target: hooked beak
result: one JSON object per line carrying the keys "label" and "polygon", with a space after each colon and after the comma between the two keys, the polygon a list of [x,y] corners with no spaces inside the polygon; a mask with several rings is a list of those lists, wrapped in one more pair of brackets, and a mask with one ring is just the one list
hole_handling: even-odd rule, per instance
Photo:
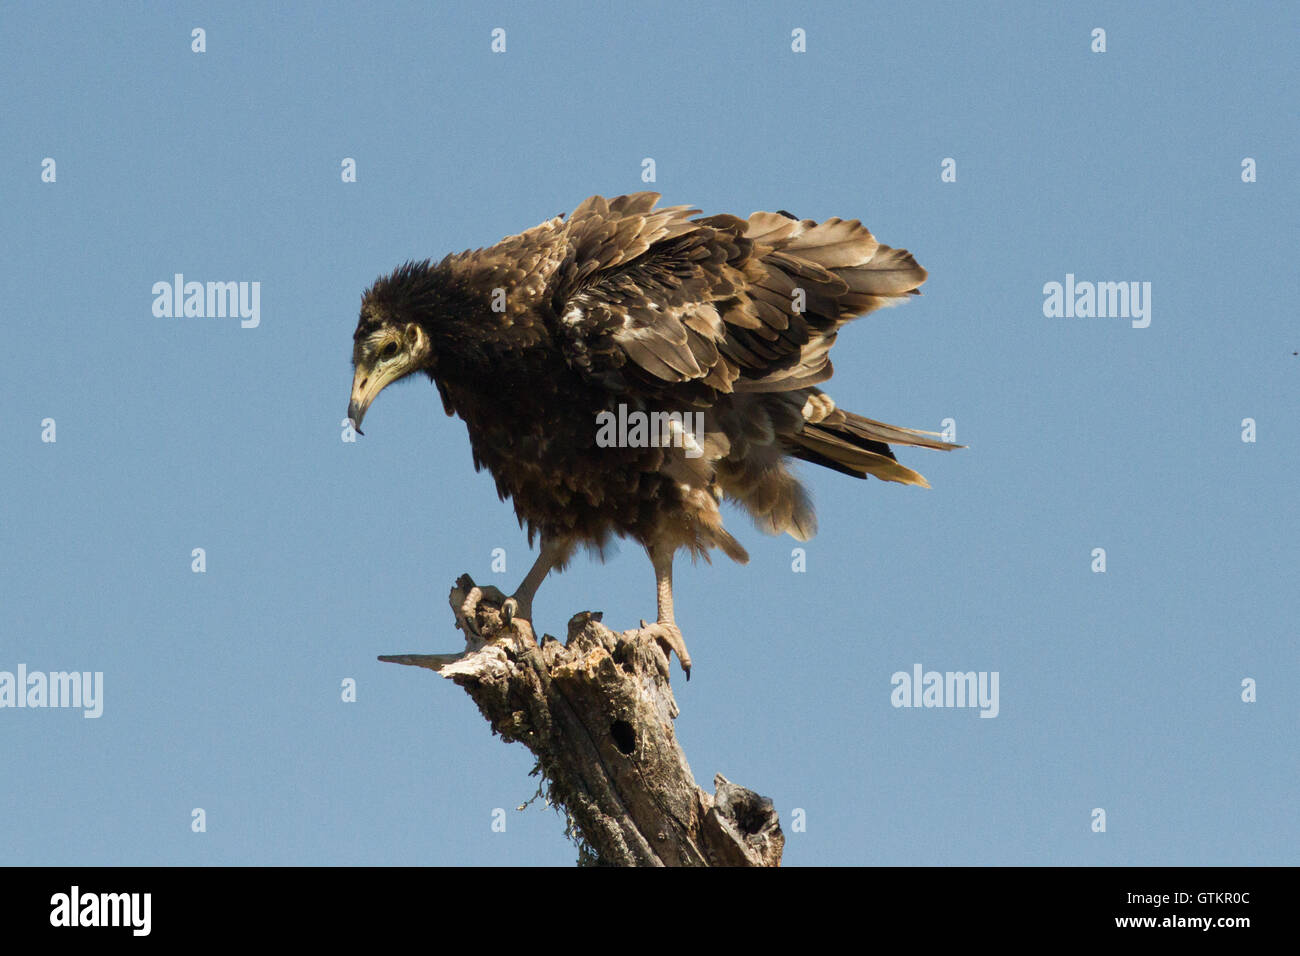
{"label": "hooked beak", "polygon": [[365,407],[360,405],[354,398],[349,404],[347,416],[351,423],[353,428],[359,436],[364,434],[360,427],[361,421],[365,413]]}
{"label": "hooked beak", "polygon": [[358,366],[355,373],[347,415],[357,433],[363,435],[360,426],[369,407],[378,394],[395,376],[390,372],[386,374],[376,370]]}
{"label": "hooked beak", "polygon": [[[354,356],[354,376],[348,412],[353,428],[358,434],[362,434],[360,426],[369,407],[381,391],[389,385],[423,368],[431,367],[427,335],[416,323],[409,323],[401,333],[401,348],[388,358],[376,357],[373,348],[367,349],[358,344]],[[385,352],[391,351],[394,340],[391,335],[381,335],[380,342]]]}

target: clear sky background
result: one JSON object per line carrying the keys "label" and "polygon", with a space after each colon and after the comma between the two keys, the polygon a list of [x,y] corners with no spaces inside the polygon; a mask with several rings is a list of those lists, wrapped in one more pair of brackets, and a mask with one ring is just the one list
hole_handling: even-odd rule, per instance
{"label": "clear sky background", "polygon": [[[791,572],[792,538],[766,538],[732,508],[727,523],[752,553],[750,565],[678,563],[677,613],[696,665],[689,685],[674,671],[679,738],[702,785],[719,772],[772,798],[783,817],[787,864],[1294,864],[1298,862],[1298,410],[1296,4],[789,4],[380,4],[28,4],[0,5],[0,318],[6,382],[0,465],[0,669],[103,671],[104,713],[0,708],[0,862],[14,864],[572,864],[561,818],[540,803],[515,811],[537,788],[526,749],[494,739],[465,692],[428,671],[377,663],[378,653],[459,650],[446,593],[461,571],[511,591],[532,560],[511,509],[471,464],[466,432],[424,380],[380,395],[358,444],[341,442],[360,292],[400,262],[493,243],[583,200],[651,188],[710,213],[785,208],[807,218],[859,218],[885,243],[908,248],[931,273],[922,297],[866,318],[839,337],[829,391],[843,407],[892,423],[932,429],[953,418],[963,452],[899,451],[934,487],[928,491],[801,467],[822,519],[803,574]],[[640,548],[627,542],[605,566],[582,558],[538,592],[536,626],[560,636],[574,611],[598,608],[616,629],[654,615],[653,572]],[[914,666],[1000,673],[1000,711],[892,708],[890,675]],[[260,281],[262,320],[155,318],[151,286],[179,272],[196,281]],[[1043,285],[1078,280],[1151,282],[1151,320],[1045,317]],[[490,572],[494,547],[507,549],[508,574]],[[206,549],[207,573],[191,573],[191,549]],[[356,159],[358,182],[341,182],[343,158]],[[506,29],[506,53],[489,50],[494,27]],[[340,701],[343,679],[357,680],[357,702]],[[206,53],[191,52],[192,28],[206,30]],[[1106,29],[1107,52],[1091,52],[1093,28]],[[43,158],[56,159],[57,182],[41,182]],[[1242,182],[1243,158],[1257,161],[1258,182]],[[192,809],[206,810],[207,832],[191,832]],[[944,158],[956,159],[957,182],[940,181]],[[793,29],[806,30],[807,53],[791,52]],[[643,158],[656,160],[656,183],[641,182]]]}

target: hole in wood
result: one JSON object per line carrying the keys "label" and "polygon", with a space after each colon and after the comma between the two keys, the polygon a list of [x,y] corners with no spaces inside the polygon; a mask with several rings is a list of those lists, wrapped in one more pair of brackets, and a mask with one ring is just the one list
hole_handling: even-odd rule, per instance
{"label": "hole in wood", "polygon": [[636,750],[636,734],[634,729],[627,721],[617,720],[611,726],[611,735],[620,752],[626,755],[630,755]]}

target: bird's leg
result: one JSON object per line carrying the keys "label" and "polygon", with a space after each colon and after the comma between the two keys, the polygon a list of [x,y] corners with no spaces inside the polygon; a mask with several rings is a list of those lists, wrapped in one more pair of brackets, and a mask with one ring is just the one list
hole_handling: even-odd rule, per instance
{"label": "bird's leg", "polygon": [[674,620],[672,582],[673,549],[658,544],[646,547],[656,574],[657,612],[657,622],[648,626],[645,621],[641,620],[641,633],[660,642],[666,652],[675,652],[689,682],[692,662],[681,633]]}
{"label": "bird's leg", "polygon": [[563,560],[567,552],[566,546],[544,537],[540,544],[540,552],[535,562],[513,595],[502,603],[502,614],[507,624],[515,618],[532,622],[532,601],[539,586],[553,568]]}

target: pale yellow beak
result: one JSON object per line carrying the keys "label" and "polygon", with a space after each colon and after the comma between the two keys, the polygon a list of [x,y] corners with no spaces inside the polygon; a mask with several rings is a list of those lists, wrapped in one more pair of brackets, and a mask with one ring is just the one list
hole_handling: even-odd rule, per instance
{"label": "pale yellow beak", "polygon": [[380,391],[401,374],[401,369],[394,363],[375,369],[358,366],[355,373],[347,415],[358,434],[363,434],[360,427],[367,410]]}

